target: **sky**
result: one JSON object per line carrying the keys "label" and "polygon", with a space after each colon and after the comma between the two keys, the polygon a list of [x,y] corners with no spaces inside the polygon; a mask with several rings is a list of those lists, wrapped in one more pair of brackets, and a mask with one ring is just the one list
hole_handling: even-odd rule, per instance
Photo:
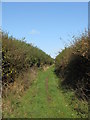
{"label": "sky", "polygon": [[32,43],[33,45],[38,47],[54,58],[58,53],[60,51],[67,45],[68,45],[71,40],[73,35],[78,36],[88,28],[88,2],[64,2],[56,2],[58,3],[52,2],[41,3],[39,2],[30,2],[2,2],[2,29],[6,32],[7,32],[14,37],[18,39],[21,39],[25,37],[26,42],[28,43]]}

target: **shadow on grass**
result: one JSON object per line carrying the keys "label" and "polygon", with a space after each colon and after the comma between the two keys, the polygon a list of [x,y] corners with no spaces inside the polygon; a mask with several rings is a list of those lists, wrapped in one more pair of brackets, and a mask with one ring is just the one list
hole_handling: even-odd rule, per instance
{"label": "shadow on grass", "polygon": [[90,74],[89,76],[90,68],[90,61],[84,57],[79,55],[72,55],[72,56],[67,66],[66,66],[63,70],[61,65],[61,68],[58,69],[58,71],[55,71],[59,78],[60,77],[62,78],[62,82],[61,80],[59,84],[61,88],[62,85],[62,88],[66,89],[67,92],[67,89],[71,89],[75,90],[76,95],[80,98],[88,100],[89,98],[89,86]]}

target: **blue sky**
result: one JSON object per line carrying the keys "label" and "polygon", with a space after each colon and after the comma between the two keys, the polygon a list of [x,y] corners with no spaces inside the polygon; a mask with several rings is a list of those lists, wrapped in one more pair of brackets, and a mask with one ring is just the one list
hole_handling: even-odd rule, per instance
{"label": "blue sky", "polygon": [[79,3],[80,2],[74,3],[69,3],[71,2],[65,3],[60,2],[56,3],[55,2],[53,3],[32,3],[28,2],[28,3],[23,2],[19,3],[19,2],[16,3],[12,2],[14,3],[7,2],[9,3],[3,2],[2,5],[2,29],[5,31],[9,32],[9,35],[13,35],[15,37],[19,39],[21,39],[24,37],[25,37],[27,42],[30,43],[31,43],[36,46],[43,50],[47,53],[54,57],[58,54],[59,51],[64,48],[66,44],[69,44],[69,39],[71,42],[72,38],[70,38],[74,35],[78,36],[81,33],[85,31],[85,27],[87,30],[88,26],[88,4],[87,2],[83,2]]}

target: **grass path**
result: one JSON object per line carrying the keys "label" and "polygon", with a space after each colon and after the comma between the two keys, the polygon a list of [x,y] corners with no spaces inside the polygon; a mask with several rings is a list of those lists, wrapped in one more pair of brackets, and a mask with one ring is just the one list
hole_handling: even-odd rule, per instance
{"label": "grass path", "polygon": [[48,70],[44,71],[39,71],[38,75],[32,86],[30,86],[30,87],[26,92],[21,98],[19,102],[13,112],[9,117],[20,118],[77,118],[76,112],[71,109],[65,97],[62,92],[62,91],[59,90],[57,84],[58,86],[58,79],[54,73],[54,67],[50,67]]}

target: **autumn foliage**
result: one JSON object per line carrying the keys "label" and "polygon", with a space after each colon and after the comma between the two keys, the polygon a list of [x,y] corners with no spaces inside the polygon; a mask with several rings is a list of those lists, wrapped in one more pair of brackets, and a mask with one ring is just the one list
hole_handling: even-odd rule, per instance
{"label": "autumn foliage", "polygon": [[28,44],[24,41],[15,39],[16,38],[10,37],[6,33],[2,32],[2,79],[3,85],[6,85],[6,87],[8,83],[13,82],[14,82],[15,79],[14,78],[18,76],[18,75],[24,71],[25,71],[29,68],[32,68],[33,66],[37,67],[41,67],[45,65],[51,65],[53,63],[53,59],[48,55],[44,52],[38,48],[33,46],[32,44]]}
{"label": "autumn foliage", "polygon": [[84,34],[78,38],[75,37],[74,39],[75,39],[73,43],[74,44],[72,44],[68,47],[67,47],[60,53],[59,54],[56,58],[55,61],[55,71],[58,76],[62,78],[61,84],[65,87],[71,89],[75,90],[77,96],[78,94],[79,98],[86,99],[90,98],[89,97],[89,89],[90,81],[89,83],[90,79],[90,37],[88,33],[86,33]]}

